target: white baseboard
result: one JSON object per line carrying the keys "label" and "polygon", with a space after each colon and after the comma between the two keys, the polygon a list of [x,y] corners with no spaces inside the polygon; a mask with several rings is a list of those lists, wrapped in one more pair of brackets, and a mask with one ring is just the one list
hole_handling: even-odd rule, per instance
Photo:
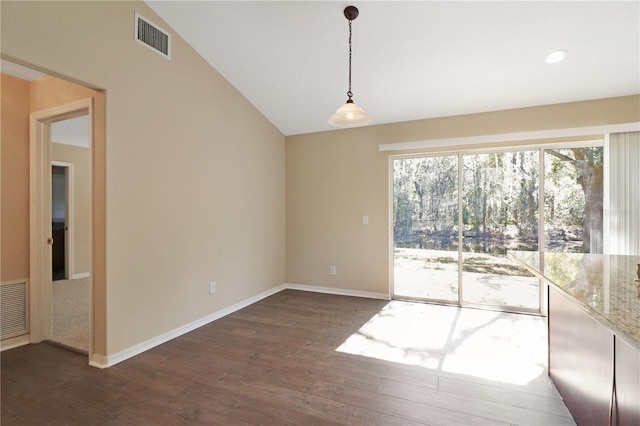
{"label": "white baseboard", "polygon": [[345,289],[307,285],[289,283],[284,284],[284,288],[304,291],[338,295],[360,297],[386,300],[390,300],[391,298],[389,293],[380,293]]}
{"label": "white baseboard", "polygon": [[88,364],[91,366],[102,369],[109,367],[107,357],[102,355],[94,354],[91,355],[91,356]]}
{"label": "white baseboard", "polygon": [[90,274],[89,272],[85,272],[85,273],[72,274],[72,277],[69,279],[74,279],[87,278],[91,275]]}
{"label": "white baseboard", "polygon": [[29,334],[10,338],[0,341],[0,352],[29,344],[31,343]]}
{"label": "white baseboard", "polygon": [[228,307],[215,312],[202,318],[170,331],[141,343],[109,356],[94,355],[89,364],[99,368],[107,368],[164,343],[198,328],[234,312],[248,306],[285,289],[285,285],[280,285]]}

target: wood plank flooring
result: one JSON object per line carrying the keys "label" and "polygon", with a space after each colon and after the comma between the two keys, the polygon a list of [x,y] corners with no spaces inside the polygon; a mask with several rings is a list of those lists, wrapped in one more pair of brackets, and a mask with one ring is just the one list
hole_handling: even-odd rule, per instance
{"label": "wood plank flooring", "polygon": [[[514,327],[541,327],[540,318],[498,313],[487,313],[440,306],[375,300],[286,290],[103,371],[87,366],[86,357],[48,344],[30,345],[1,353],[1,425],[353,425],[568,425],[575,424],[538,359],[527,360],[529,351],[522,344],[529,336],[514,336]],[[504,365],[497,373],[509,372],[512,360],[518,371],[530,371],[519,362],[531,362],[534,374],[519,382],[490,377],[494,360]],[[470,374],[465,369],[468,363],[476,364]],[[460,328],[465,314],[469,318],[467,326]],[[473,359],[464,358],[470,350]]]}

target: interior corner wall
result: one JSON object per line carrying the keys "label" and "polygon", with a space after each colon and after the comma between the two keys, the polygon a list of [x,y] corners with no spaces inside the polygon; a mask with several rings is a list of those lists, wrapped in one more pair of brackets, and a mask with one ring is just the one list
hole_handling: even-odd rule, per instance
{"label": "interior corner wall", "polygon": [[[286,139],[287,183],[287,283],[387,294],[390,286],[390,237],[389,192],[390,182],[389,159],[391,155],[461,150],[454,146],[427,148],[421,150],[379,152],[379,145],[422,140],[467,137],[636,122],[640,121],[640,95],[432,119],[290,136]],[[480,149],[501,146],[540,144],[541,140],[494,144],[488,143],[465,146],[461,149]],[[336,266],[336,275],[330,275],[331,265]],[[363,215],[368,216],[368,224],[363,224]]]}
{"label": "interior corner wall", "polygon": [[[170,61],[132,40],[135,11],[170,31],[170,27],[143,2],[0,2],[3,57],[47,73],[106,91],[106,150],[99,158],[105,162],[106,212],[106,357],[121,357],[136,347],[285,283],[285,137],[177,34],[172,32],[172,57]],[[217,281],[217,293],[209,295],[209,282]]]}
{"label": "interior corner wall", "polygon": [[73,206],[70,227],[73,231],[73,270],[69,271],[70,276],[89,273],[91,269],[91,249],[90,245],[91,225],[91,160],[89,148],[69,145],[52,141],[51,157],[52,161],[59,161],[73,164],[73,173],[71,182]]}
{"label": "interior corner wall", "polygon": [[4,282],[29,279],[29,124],[30,102],[30,82],[5,74],[1,74],[0,85],[1,104],[0,111],[0,140],[1,175],[0,202],[1,207],[0,216],[1,229],[0,234],[0,251],[1,255],[0,272],[0,281]]}

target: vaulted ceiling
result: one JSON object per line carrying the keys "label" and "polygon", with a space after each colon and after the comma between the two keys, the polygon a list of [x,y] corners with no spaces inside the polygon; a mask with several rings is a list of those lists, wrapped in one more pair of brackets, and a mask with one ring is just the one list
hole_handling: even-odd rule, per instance
{"label": "vaulted ceiling", "polygon": [[[286,135],[328,130],[327,118],[347,100],[348,22],[342,11],[350,3],[359,8],[360,15],[353,23],[353,90],[355,102],[372,116],[375,124],[635,94],[640,93],[640,2],[484,1],[461,2],[453,1],[282,1],[146,1],[156,12]],[[560,48],[570,53],[564,61],[552,65],[545,63],[545,55]]]}

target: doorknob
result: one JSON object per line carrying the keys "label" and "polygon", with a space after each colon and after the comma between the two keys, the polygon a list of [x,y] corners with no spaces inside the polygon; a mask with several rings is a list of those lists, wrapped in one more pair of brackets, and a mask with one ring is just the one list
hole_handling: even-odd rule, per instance
{"label": "doorknob", "polygon": [[47,238],[47,244],[49,245],[53,245],[53,238],[49,237],[51,238]]}

